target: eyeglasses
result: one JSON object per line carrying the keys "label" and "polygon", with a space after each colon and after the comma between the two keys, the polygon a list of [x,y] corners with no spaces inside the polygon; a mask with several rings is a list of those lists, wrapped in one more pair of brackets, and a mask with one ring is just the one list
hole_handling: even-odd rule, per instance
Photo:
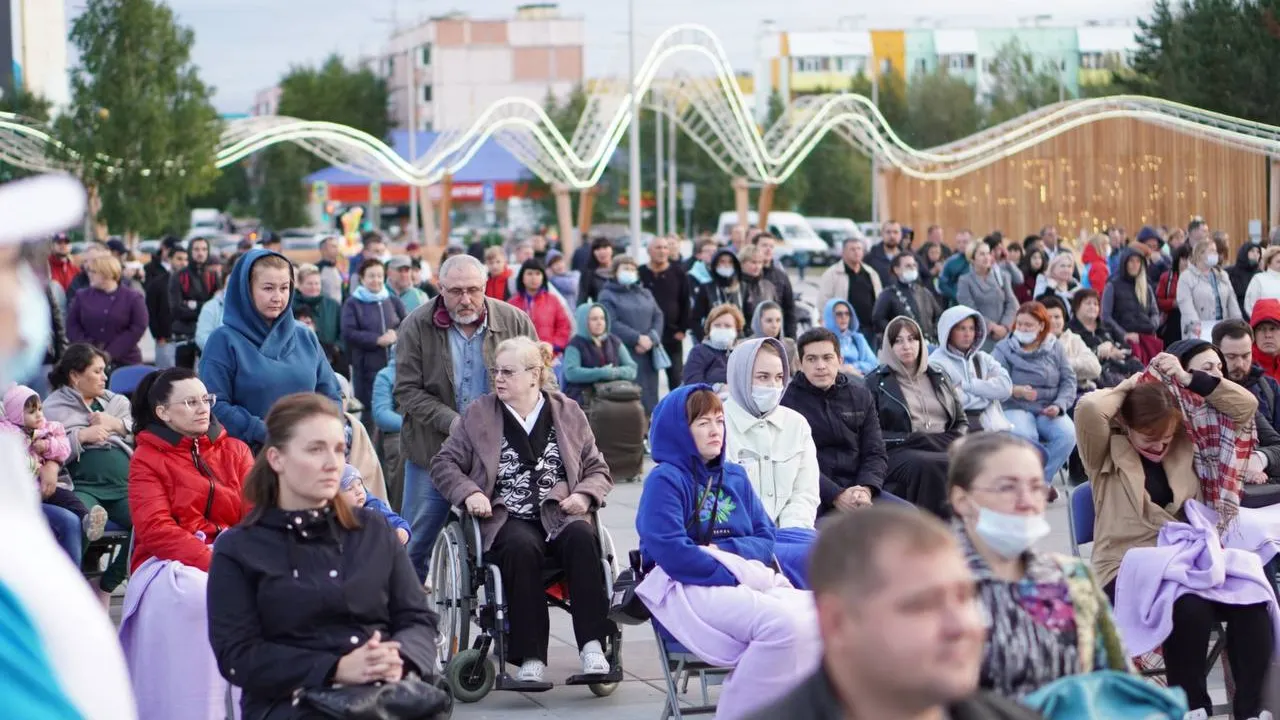
{"label": "eyeglasses", "polygon": [[468,288],[444,288],[443,291],[455,300],[463,298],[465,296],[470,296],[475,297],[483,295],[485,287],[470,287]]}
{"label": "eyeglasses", "polygon": [[216,403],[216,395],[212,394],[207,394],[202,396],[186,398],[167,404],[171,406],[176,405],[182,405],[189,411],[195,411],[201,407],[207,407],[212,408]]}
{"label": "eyeglasses", "polygon": [[846,311],[836,311],[834,314],[835,317],[849,317],[852,315]]}
{"label": "eyeglasses", "polygon": [[536,368],[533,365],[528,367],[520,368],[510,368],[496,367],[490,368],[491,374],[496,378],[510,379],[522,371],[531,371]]}

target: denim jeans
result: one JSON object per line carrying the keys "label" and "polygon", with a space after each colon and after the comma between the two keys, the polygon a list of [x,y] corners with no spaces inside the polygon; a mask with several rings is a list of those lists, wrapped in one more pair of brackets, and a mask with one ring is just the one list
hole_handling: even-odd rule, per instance
{"label": "denim jeans", "polygon": [[78,567],[81,562],[83,549],[82,540],[82,524],[79,518],[71,511],[54,505],[42,504],[42,509],[49,525],[58,543],[67,553],[74,564]]}
{"label": "denim jeans", "polygon": [[425,581],[432,550],[438,535],[449,520],[451,505],[436,489],[429,474],[429,470],[406,460],[404,464],[404,487],[402,515],[409,523],[411,528],[411,538],[407,548],[411,560],[420,580]]}
{"label": "denim jeans", "polygon": [[155,349],[154,366],[159,369],[167,369],[175,366],[176,362],[176,352],[179,345],[171,341],[160,344],[156,344]]}
{"label": "denim jeans", "polygon": [[1076,433],[1073,420],[1064,413],[1052,418],[1041,414],[1034,414],[1025,410],[1005,409],[1005,415],[1012,424],[1014,433],[1033,442],[1039,443],[1045,449],[1045,480],[1051,482],[1058,471],[1067,462],[1076,443]]}

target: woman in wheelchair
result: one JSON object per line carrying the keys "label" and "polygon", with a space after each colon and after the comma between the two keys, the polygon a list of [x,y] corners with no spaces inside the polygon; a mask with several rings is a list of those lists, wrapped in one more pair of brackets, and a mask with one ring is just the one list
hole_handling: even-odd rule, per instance
{"label": "woman in wheelchair", "polygon": [[1107,599],[1083,560],[1035,551],[1035,545],[1049,534],[1051,528],[1044,516],[1048,493],[1041,451],[1028,440],[1009,432],[982,432],[962,439],[950,447],[949,496],[954,515],[952,523],[978,584],[979,597],[989,629],[980,678],[981,687],[1011,698],[1022,697],[1061,677],[1105,669],[1130,670]]}
{"label": "woman in wheelchair", "polygon": [[[1276,644],[1272,619],[1274,592],[1255,558],[1228,558],[1239,540],[1267,535],[1262,529],[1247,528],[1246,510],[1238,510],[1240,488],[1235,459],[1247,456],[1257,399],[1246,389],[1223,378],[1220,352],[1207,342],[1183,340],[1153,358],[1146,372],[1129,378],[1116,387],[1087,394],[1077,404],[1076,421],[1080,455],[1092,485],[1096,513],[1092,559],[1098,577],[1114,601],[1116,617],[1128,651],[1136,656],[1161,646],[1169,685],[1186,691],[1191,719],[1209,717],[1213,707],[1207,689],[1208,653],[1211,631],[1225,622],[1225,646],[1236,688],[1232,704],[1235,718],[1271,717],[1263,712],[1263,688]],[[1217,533],[1217,518],[1227,521],[1226,533]]]}
{"label": "woman in wheelchair", "polygon": [[728,719],[745,717],[785,694],[816,668],[822,650],[811,592],[794,589],[784,576],[774,570],[774,526],[742,467],[724,458],[725,416],[721,400],[706,384],[679,387],[668,394],[655,409],[650,437],[653,458],[657,463],[645,482],[636,516],[636,524],[646,577],[635,590],[661,629],[706,663],[734,668],[719,697],[717,718]]}
{"label": "woman in wheelchair", "polygon": [[499,567],[508,605],[509,631],[507,660],[520,666],[515,681],[543,685],[549,639],[549,612],[544,598],[543,571],[548,559],[555,559],[565,572],[571,603],[571,612],[584,676],[608,675],[611,669],[602,644],[616,630],[608,619],[609,591],[606,587],[599,542],[588,513],[602,505],[612,486],[609,469],[597,448],[585,414],[577,403],[555,390],[551,348],[523,336],[505,340],[497,347],[492,374],[494,393],[473,401],[432,463],[431,475],[441,495],[479,520],[485,557]]}

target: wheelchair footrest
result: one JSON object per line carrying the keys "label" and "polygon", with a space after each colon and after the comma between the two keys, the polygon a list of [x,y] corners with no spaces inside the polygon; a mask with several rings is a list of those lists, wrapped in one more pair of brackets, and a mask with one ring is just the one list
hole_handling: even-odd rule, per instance
{"label": "wheelchair footrest", "polygon": [[623,678],[623,672],[622,668],[613,668],[608,674],[579,674],[569,677],[564,683],[571,686],[576,685],[611,684],[621,682]]}
{"label": "wheelchair footrest", "polygon": [[495,689],[501,691],[528,692],[544,692],[552,690],[555,684],[549,682],[520,682],[508,674],[504,673],[495,681]]}

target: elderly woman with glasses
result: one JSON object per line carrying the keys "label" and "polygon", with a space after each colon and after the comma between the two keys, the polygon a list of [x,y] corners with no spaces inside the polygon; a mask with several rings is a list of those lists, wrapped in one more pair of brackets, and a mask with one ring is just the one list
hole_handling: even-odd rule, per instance
{"label": "elderly woman with glasses", "polygon": [[556,558],[566,573],[575,633],[584,675],[607,675],[611,668],[603,648],[604,639],[613,633],[598,536],[589,513],[602,505],[613,484],[608,467],[597,447],[585,414],[577,403],[553,389],[553,350],[546,344],[520,336],[500,343],[491,369],[495,391],[472,402],[432,463],[431,470],[437,489],[451,504],[465,506],[466,512],[479,520],[486,559],[498,565],[507,594],[510,625],[509,660],[520,667],[515,681],[545,690],[544,674],[548,657],[549,617],[543,594],[543,569],[547,556]]}

